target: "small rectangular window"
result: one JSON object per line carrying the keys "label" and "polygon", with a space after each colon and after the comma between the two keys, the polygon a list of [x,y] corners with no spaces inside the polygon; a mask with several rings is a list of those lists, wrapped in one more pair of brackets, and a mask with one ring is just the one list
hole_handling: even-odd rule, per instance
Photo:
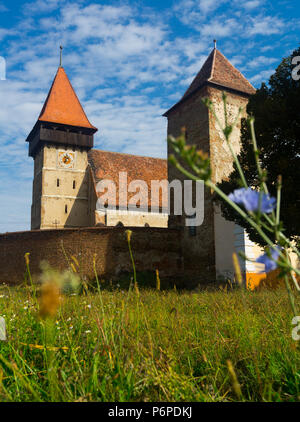
{"label": "small rectangular window", "polygon": [[73,189],[77,188],[76,187],[76,183],[74,179],[73,184]]}
{"label": "small rectangular window", "polygon": [[60,181],[61,180],[57,179],[57,187],[61,186],[60,185]]}
{"label": "small rectangular window", "polygon": [[65,213],[69,212],[68,211],[68,207],[69,206],[65,205]]}

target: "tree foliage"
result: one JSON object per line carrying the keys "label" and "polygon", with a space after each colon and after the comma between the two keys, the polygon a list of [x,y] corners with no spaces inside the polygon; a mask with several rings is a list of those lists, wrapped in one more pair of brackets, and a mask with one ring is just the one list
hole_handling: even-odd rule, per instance
{"label": "tree foliage", "polygon": [[[250,97],[247,109],[248,114],[255,117],[255,129],[261,164],[267,175],[267,182],[271,195],[276,197],[278,175],[282,176],[281,220],[283,221],[286,236],[296,238],[300,235],[300,220],[299,216],[300,194],[300,80],[296,81],[292,77],[292,71],[295,66],[292,62],[292,58],[300,55],[300,46],[288,57],[283,59],[274,74],[270,77],[268,87],[264,82],[254,95]],[[249,186],[257,187],[259,183],[256,168],[250,132],[247,122],[243,119],[241,131],[241,149],[239,159]],[[226,219],[236,222],[245,228],[251,240],[262,244],[261,240],[253,229],[230,207],[223,200],[221,203],[222,213]],[[241,187],[239,174],[235,165],[234,170],[231,174],[228,181],[224,181],[218,185],[225,193],[230,193],[235,189]]]}

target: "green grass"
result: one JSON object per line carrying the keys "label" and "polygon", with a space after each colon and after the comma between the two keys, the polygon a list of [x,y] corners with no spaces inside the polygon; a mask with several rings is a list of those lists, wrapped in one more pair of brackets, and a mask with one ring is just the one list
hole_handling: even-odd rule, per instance
{"label": "green grass", "polygon": [[[237,401],[300,401],[300,356],[299,345],[291,337],[291,313],[286,290],[251,292],[240,290],[231,291],[199,292],[154,291],[149,289],[125,291],[119,290],[95,292],[66,297],[54,321],[38,319],[37,305],[29,288],[14,288],[2,287],[0,291],[0,315],[4,316],[7,324],[8,342],[0,342],[0,401]],[[232,363],[241,391],[240,396],[228,369],[228,359]],[[46,345],[69,348],[56,350],[31,347],[29,345]]]}

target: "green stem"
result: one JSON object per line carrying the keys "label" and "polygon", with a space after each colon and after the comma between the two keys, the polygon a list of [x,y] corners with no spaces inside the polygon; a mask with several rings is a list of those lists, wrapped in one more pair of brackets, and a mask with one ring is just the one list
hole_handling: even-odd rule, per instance
{"label": "green stem", "polygon": [[[261,183],[265,193],[269,194],[268,188],[264,180],[263,169],[262,171],[261,165],[259,161],[259,153],[257,145],[255,130],[254,125],[254,119],[252,116],[249,121],[251,133],[251,138],[252,140],[254,153],[256,164],[257,169]],[[272,215],[275,219],[275,215],[273,210]]]}
{"label": "green stem", "polygon": [[[210,104],[209,107],[210,110],[213,114],[219,127],[222,131],[224,135],[227,144],[230,150],[232,157],[233,157],[238,170],[243,184],[245,188],[249,188],[245,178],[244,173],[242,169],[236,154],[235,153],[229,141],[229,137],[227,133],[224,130],[215,112],[212,104]],[[225,98],[223,97],[224,106],[226,112],[226,97],[225,95]],[[226,127],[227,129],[227,111],[225,115],[225,119]],[[240,114],[240,109],[239,112],[236,118],[235,122],[236,122]]]}
{"label": "green stem", "polygon": [[[299,257],[300,257],[300,251],[291,243],[290,239],[288,239],[280,230],[278,234],[279,236],[279,238],[281,238],[295,254]],[[268,215],[264,214],[263,215],[266,220],[272,227],[276,225],[276,222],[272,221],[272,220]]]}
{"label": "green stem", "polygon": [[294,316],[297,316],[298,314],[295,305],[294,297],[292,293],[290,285],[288,279],[287,275],[284,275],[284,278],[288,294],[289,299]]}
{"label": "green stem", "polygon": [[[250,218],[248,216],[239,206],[229,199],[227,195],[221,190],[210,180],[205,180],[204,182],[206,186],[210,188],[214,191],[225,201],[234,209],[254,228],[255,228],[263,240],[272,248],[274,247],[274,243],[263,231],[259,225]],[[197,182],[200,180],[191,173],[185,169],[179,164],[176,159],[176,168],[189,178]],[[280,251],[279,254],[282,259],[286,261],[285,255]],[[300,275],[300,271],[294,267],[293,269],[296,273]]]}
{"label": "green stem", "polygon": [[30,269],[29,260],[29,253],[26,253],[25,256],[25,260],[27,272],[29,279],[32,290],[33,298],[36,306],[38,307],[38,303],[37,299],[36,288],[33,282]]}
{"label": "green stem", "polygon": [[129,238],[128,240],[128,246],[131,259],[133,269],[134,277],[134,283],[136,287],[137,284],[136,269],[134,260],[132,251],[131,246],[131,242]]}
{"label": "green stem", "polygon": [[278,226],[280,222],[280,213],[281,195],[282,181],[281,176],[278,177],[277,192],[277,198],[276,215],[276,225],[278,228]]}

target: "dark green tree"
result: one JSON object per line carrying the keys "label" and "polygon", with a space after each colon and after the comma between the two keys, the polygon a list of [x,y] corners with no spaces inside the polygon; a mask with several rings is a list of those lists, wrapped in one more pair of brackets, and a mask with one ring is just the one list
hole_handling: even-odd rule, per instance
{"label": "dark green tree", "polygon": [[[271,196],[276,196],[278,175],[282,175],[282,184],[281,217],[287,237],[299,239],[300,231],[300,214],[299,210],[300,204],[300,80],[293,79],[292,70],[296,67],[292,62],[293,57],[300,56],[300,46],[288,57],[283,59],[274,74],[270,77],[268,87],[264,82],[254,95],[250,97],[247,109],[248,114],[255,117],[255,129],[261,164],[267,175],[267,182]],[[247,122],[243,120],[241,134],[241,151],[239,157],[248,185],[255,187],[259,184],[251,139],[250,129]],[[227,219],[235,222],[245,228],[251,240],[263,245],[261,240],[252,228],[239,217],[235,211],[222,201],[221,206],[223,216]],[[236,165],[228,180],[217,185],[227,194],[237,188],[241,187],[239,174]]]}

